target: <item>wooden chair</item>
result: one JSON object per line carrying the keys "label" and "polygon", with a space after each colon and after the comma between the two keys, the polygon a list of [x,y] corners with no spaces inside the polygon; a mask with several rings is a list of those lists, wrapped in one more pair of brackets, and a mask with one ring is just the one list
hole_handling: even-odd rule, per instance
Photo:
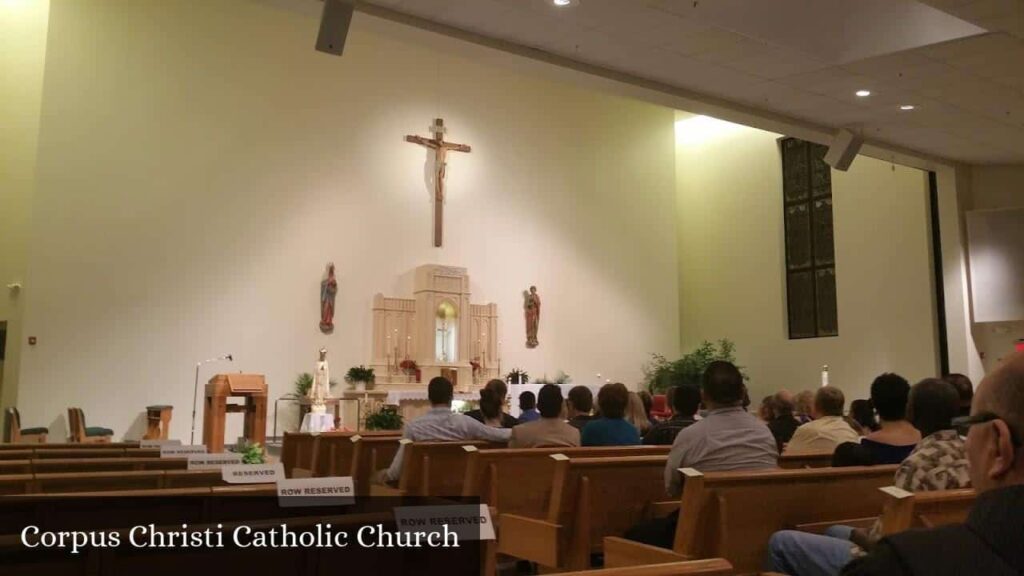
{"label": "wooden chair", "polygon": [[733,568],[725,559],[715,559],[687,561],[658,564],[568,572],[561,573],[561,576],[711,576],[729,576],[733,574]]}
{"label": "wooden chair", "polygon": [[570,458],[555,454],[556,465],[547,512],[543,519],[503,513],[499,514],[497,552],[536,563],[560,571],[585,569],[589,567],[590,554],[601,551],[603,537],[620,535],[644,517],[651,503],[664,497],[664,472],[667,456],[639,456],[608,458]]}
{"label": "wooden chair", "polygon": [[14,444],[45,444],[47,440],[48,428],[42,427],[21,428],[20,414],[17,409],[13,407],[5,409],[4,442]]}
{"label": "wooden chair", "polygon": [[964,522],[977,496],[973,489],[964,489],[941,491],[933,491],[913,493],[891,486],[880,489],[884,496],[884,503],[881,519],[883,535],[888,535],[915,528],[928,528]]}
{"label": "wooden chair", "polygon": [[69,429],[71,434],[70,441],[80,443],[110,443],[114,432],[111,429],[103,427],[87,427],[86,420],[83,412],[79,407],[68,408],[68,419]]}
{"label": "wooden chair", "polygon": [[398,452],[401,440],[401,436],[373,436],[358,434],[348,439],[354,445],[350,473],[353,478],[356,495],[370,495],[373,475],[378,471],[389,466]]}
{"label": "wooden chair", "polygon": [[146,439],[167,439],[169,432],[169,423],[171,419],[173,410],[173,406],[167,405],[154,405],[146,407],[147,413],[147,430],[143,438]]}
{"label": "wooden chair", "polygon": [[781,529],[807,529],[840,523],[863,525],[876,516],[882,507],[883,497],[877,488],[890,484],[897,465],[815,469],[721,472],[704,474],[692,469],[683,469],[684,484],[673,550],[668,550],[617,538],[605,538],[605,562],[609,567],[719,557],[728,560],[740,574],[758,571],[763,565],[770,536]]}
{"label": "wooden chair", "polygon": [[482,502],[496,508],[499,513],[508,513],[531,517],[543,517],[546,511],[557,461],[550,457],[555,454],[563,454],[571,458],[615,457],[651,455],[667,455],[671,446],[625,446],[560,448],[496,449],[479,449],[474,446],[466,446],[468,454],[462,496],[480,498]]}

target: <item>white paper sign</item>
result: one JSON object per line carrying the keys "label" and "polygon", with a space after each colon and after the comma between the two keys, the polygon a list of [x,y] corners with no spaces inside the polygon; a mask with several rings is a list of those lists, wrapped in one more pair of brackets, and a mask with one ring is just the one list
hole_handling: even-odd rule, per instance
{"label": "white paper sign", "polygon": [[460,540],[495,540],[495,533],[488,506],[484,504],[468,504],[464,505],[416,506],[394,508],[397,529],[402,532],[441,532],[446,524],[450,532],[454,532]]}
{"label": "white paper sign", "polygon": [[345,506],[355,504],[353,477],[343,477],[305,478],[282,479],[277,482],[279,505],[283,507],[331,506]]}
{"label": "white paper sign", "polygon": [[161,448],[165,446],[181,446],[182,444],[181,440],[163,439],[141,439],[139,447],[142,449],[152,449]]}
{"label": "white paper sign", "polygon": [[241,454],[233,453],[223,453],[219,454],[192,454],[188,456],[188,461],[187,470],[215,470],[227,465],[238,465],[242,463],[242,458]]}
{"label": "white paper sign", "polygon": [[272,464],[234,464],[221,467],[222,474],[222,478],[226,483],[233,484],[246,484],[275,483],[285,478],[283,464],[279,463]]}
{"label": "white paper sign", "polygon": [[160,447],[160,458],[175,457],[184,457],[195,454],[207,454],[207,449],[205,445],[165,445]]}

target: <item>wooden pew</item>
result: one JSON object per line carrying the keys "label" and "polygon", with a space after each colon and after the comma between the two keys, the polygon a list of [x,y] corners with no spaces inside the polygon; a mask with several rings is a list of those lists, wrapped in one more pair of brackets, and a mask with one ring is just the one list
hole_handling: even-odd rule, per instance
{"label": "wooden pew", "polygon": [[831,467],[833,455],[832,451],[824,452],[794,452],[782,454],[777,461],[780,468],[785,469],[822,468]]}
{"label": "wooden pew", "polygon": [[203,487],[220,486],[224,486],[228,484],[223,481],[221,470],[169,470],[161,472],[162,476],[162,481],[159,488],[173,488],[175,489]]}
{"label": "wooden pew", "polygon": [[603,536],[619,536],[643,518],[651,502],[664,498],[664,471],[667,455],[605,458],[570,458],[555,454],[556,462],[547,512],[542,519],[504,513],[499,514],[497,552],[561,570],[580,570],[588,568],[590,555],[601,550]]}
{"label": "wooden pew", "polygon": [[483,441],[457,441],[455,442],[406,442],[404,448],[402,473],[397,487],[402,494],[414,496],[461,496],[468,456],[467,447],[483,448],[501,446]]}
{"label": "wooden pew", "polygon": [[308,472],[308,474],[300,473],[300,476],[307,476],[312,474],[316,440],[318,436],[308,433],[294,433],[285,431],[283,436],[281,456],[280,460],[283,466],[286,478],[292,478],[296,467]]}
{"label": "wooden pew", "polygon": [[715,559],[687,561],[657,564],[567,572],[561,573],[561,576],[711,576],[730,576],[733,572],[732,566],[725,559]]}
{"label": "wooden pew", "polygon": [[31,490],[34,477],[32,474],[6,474],[0,476],[0,496],[23,494]]}
{"label": "wooden pew", "polygon": [[[188,458],[138,458],[122,457],[120,458],[83,458],[61,459],[41,459],[31,460],[31,472],[39,473],[82,472],[117,471],[150,470],[183,470],[187,468]],[[0,470],[3,470],[3,463],[0,463]]]}
{"label": "wooden pew", "polygon": [[22,444],[22,449],[14,450],[8,450],[0,451],[0,461],[19,460],[27,460],[33,458],[35,452],[31,449],[24,449]]}
{"label": "wooden pew", "polygon": [[24,459],[22,460],[0,460],[0,475],[21,474],[32,474],[32,460]]}
{"label": "wooden pew", "polygon": [[968,515],[976,497],[974,489],[964,489],[941,491],[933,491],[913,493],[891,486],[880,489],[884,496],[884,503],[881,519],[883,535],[888,535],[915,528],[928,528],[964,522]]}
{"label": "wooden pew", "polygon": [[571,458],[609,457],[650,455],[667,455],[671,446],[638,446],[557,448],[497,449],[479,449],[474,446],[466,446],[468,456],[462,494],[465,497],[479,497],[482,502],[496,508],[499,512],[531,517],[542,517],[547,509],[556,461],[550,457],[555,454],[563,454]]}
{"label": "wooden pew", "polygon": [[126,457],[124,449],[93,448],[92,445],[88,448],[35,450],[33,454],[33,459],[70,459],[93,458],[109,458]]}
{"label": "wooden pew", "polygon": [[683,469],[684,484],[680,507],[680,517],[672,551],[617,538],[605,538],[605,562],[612,567],[644,563],[720,557],[729,561],[740,574],[755,572],[763,566],[769,537],[777,530],[799,528],[803,525],[829,523],[850,523],[851,519],[862,526],[864,519],[874,517],[882,507],[882,493],[876,489],[891,484],[897,465],[867,467],[721,472],[704,474],[692,469]]}
{"label": "wooden pew", "polygon": [[354,444],[350,473],[353,478],[356,495],[369,495],[371,491],[371,480],[376,472],[389,466],[398,452],[401,438],[397,436],[366,436],[359,434],[348,439]]}
{"label": "wooden pew", "polygon": [[[47,443],[35,444],[29,446],[34,450],[63,449],[80,449],[83,444],[75,442],[51,442]],[[132,448],[139,448],[139,442],[115,442],[93,445],[88,448],[92,449],[105,449],[122,450]],[[11,450],[20,450],[26,448],[26,444],[0,443],[0,452]]]}
{"label": "wooden pew", "polygon": [[153,489],[162,487],[164,471],[148,471],[92,472],[66,473],[37,473],[33,475],[29,493],[59,493],[143,489]]}
{"label": "wooden pew", "polygon": [[361,437],[371,437],[392,438],[397,442],[401,437],[401,431],[367,431],[359,433],[349,432],[339,432],[319,434],[314,443],[311,468],[313,477],[345,476],[350,475],[353,463],[353,459],[356,443],[351,440],[357,436]]}

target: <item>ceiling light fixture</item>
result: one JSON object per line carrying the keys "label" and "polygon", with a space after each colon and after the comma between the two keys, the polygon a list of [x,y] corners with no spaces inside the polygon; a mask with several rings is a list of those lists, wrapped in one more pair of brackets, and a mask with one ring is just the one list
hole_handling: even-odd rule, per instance
{"label": "ceiling light fixture", "polygon": [[912,105],[901,105],[899,110],[907,111],[914,110],[916,106]]}
{"label": "ceiling light fixture", "polygon": [[557,6],[564,7],[562,6],[567,6],[571,4],[571,0],[553,0],[553,3]]}
{"label": "ceiling light fixture", "polygon": [[864,89],[856,91],[856,96],[861,97],[866,97],[871,95],[871,92],[868,90],[862,90]]}

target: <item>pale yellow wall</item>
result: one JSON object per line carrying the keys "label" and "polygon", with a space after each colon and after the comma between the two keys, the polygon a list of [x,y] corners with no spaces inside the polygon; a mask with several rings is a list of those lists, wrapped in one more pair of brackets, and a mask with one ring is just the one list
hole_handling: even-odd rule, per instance
{"label": "pale yellow wall", "polygon": [[13,283],[25,283],[31,210],[31,197],[33,192],[49,11],[49,0],[2,0],[0,4],[0,321],[8,321],[7,361],[0,364],[3,372],[0,376],[0,406],[15,405],[18,388],[18,369],[22,338],[22,321],[24,290],[19,294],[9,291],[6,286]]}
{"label": "pale yellow wall", "polygon": [[[372,295],[412,297],[411,270],[427,262],[468,267],[474,302],[498,303],[505,370],[518,366],[537,376],[564,369],[582,383],[593,383],[596,373],[633,383],[649,352],[676,353],[679,335],[672,110],[521,72],[516,57],[356,14],[343,58],[316,53],[319,2],[53,0],[45,92],[26,325],[40,342],[23,356],[21,400],[25,420],[59,427],[67,405],[81,405],[91,422],[138,435],[145,404],[174,404],[173,436],[187,437],[195,361],[232,352],[237,362],[208,368],[202,379],[219,369],[266,373],[273,397],[289,392],[296,373],[313,369],[317,348],[327,346],[333,375],[369,360]],[[449,166],[445,249],[432,248],[430,194],[424,183],[425,150],[402,141],[405,134],[423,134],[437,113],[447,121],[450,140],[472,144],[472,154],[453,154]],[[336,333],[323,337],[317,327],[319,278],[327,260],[338,264]],[[521,290],[536,284],[543,300],[539,349],[526,351]]]}
{"label": "pale yellow wall", "polygon": [[872,378],[883,371],[895,371],[912,380],[934,375],[938,370],[925,172],[859,156],[848,173],[833,171],[834,214],[838,288],[839,337],[788,341],[786,329],[783,210],[781,196],[781,163],[776,134],[733,125],[709,132],[695,142],[683,129],[677,130],[677,168],[681,342],[686,349],[705,339],[731,338],[736,344],[739,362],[746,366],[754,401],[780,388],[807,389],[819,385],[822,364],[830,365],[831,383],[840,386],[850,399],[866,397]]}

